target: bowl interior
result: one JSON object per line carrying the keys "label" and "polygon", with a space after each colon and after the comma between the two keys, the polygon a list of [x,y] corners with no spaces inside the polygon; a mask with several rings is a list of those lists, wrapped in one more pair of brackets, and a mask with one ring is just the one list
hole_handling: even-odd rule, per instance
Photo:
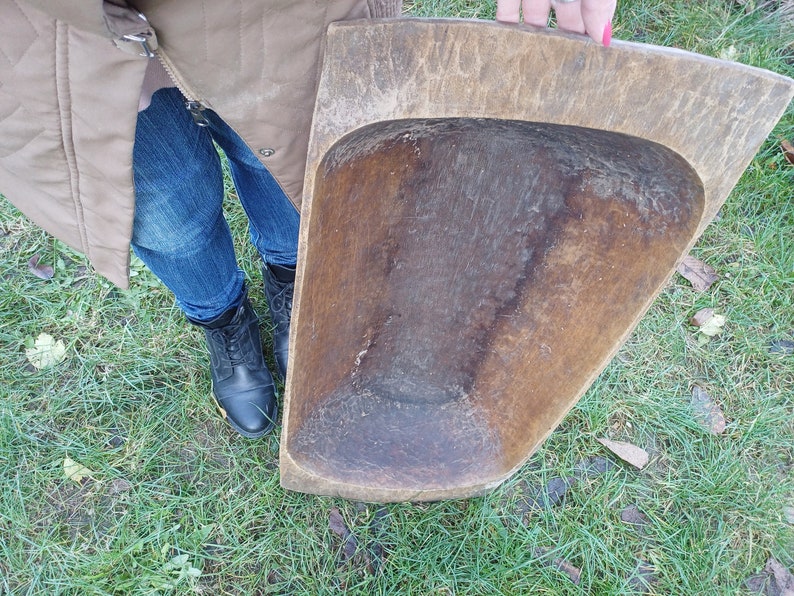
{"label": "bowl interior", "polygon": [[569,126],[493,119],[448,118],[387,121],[363,127],[339,139],[319,164],[308,221],[310,245],[305,257],[298,322],[292,349],[293,367],[311,374],[293,376],[290,392],[288,451],[307,472],[339,483],[422,491],[477,485],[503,477],[527,458],[580,397],[642,315],[694,235],[704,207],[702,181],[682,157],[659,144],[621,134]]}

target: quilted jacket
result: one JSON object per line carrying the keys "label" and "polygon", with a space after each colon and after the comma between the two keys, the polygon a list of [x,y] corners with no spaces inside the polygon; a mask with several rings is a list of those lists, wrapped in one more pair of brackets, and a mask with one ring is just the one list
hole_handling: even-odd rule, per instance
{"label": "quilted jacket", "polygon": [[325,30],[330,22],[358,18],[398,16],[401,0],[194,0],[137,0],[134,7],[123,0],[0,0],[0,192],[38,225],[88,257],[97,271],[122,288],[128,285],[130,240],[134,210],[132,151],[140,91],[148,60],[160,60],[187,98],[219,113],[257,154],[299,209],[310,126]]}

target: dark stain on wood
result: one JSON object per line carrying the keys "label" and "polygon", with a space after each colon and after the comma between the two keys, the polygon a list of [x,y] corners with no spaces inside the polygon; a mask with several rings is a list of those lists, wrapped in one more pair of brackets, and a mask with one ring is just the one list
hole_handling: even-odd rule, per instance
{"label": "dark stain on wood", "polygon": [[322,160],[316,179],[309,233],[313,246],[305,264],[299,325],[291,358],[312,374],[294,377],[289,452],[306,471],[353,485],[430,490],[477,484],[481,479],[502,475],[521,463],[575,401],[572,396],[587,386],[671,271],[699,224],[704,202],[701,180],[685,160],[664,146],[621,134],[569,126],[491,119],[448,118],[389,121],[366,126],[340,139]]}

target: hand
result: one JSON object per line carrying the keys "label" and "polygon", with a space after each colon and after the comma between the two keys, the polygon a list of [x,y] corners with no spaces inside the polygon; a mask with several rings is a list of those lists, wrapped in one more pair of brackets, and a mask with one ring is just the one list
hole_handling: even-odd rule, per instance
{"label": "hand", "polygon": [[593,40],[606,46],[611,42],[611,23],[616,7],[616,0],[575,0],[571,1],[551,0],[497,0],[496,21],[519,23],[519,8],[523,10],[524,23],[540,27],[547,27],[550,10],[554,7],[558,27],[563,30],[590,35]]}

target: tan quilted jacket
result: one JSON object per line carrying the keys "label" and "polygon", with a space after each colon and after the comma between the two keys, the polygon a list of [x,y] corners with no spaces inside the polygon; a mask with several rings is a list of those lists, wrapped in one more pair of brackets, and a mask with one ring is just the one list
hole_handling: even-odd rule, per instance
{"label": "tan quilted jacket", "polygon": [[148,59],[162,61],[186,96],[217,112],[244,138],[299,208],[310,125],[325,31],[329,22],[357,18],[397,16],[401,0],[191,0],[137,0],[134,8],[124,0],[0,0],[0,192],[36,223],[88,257],[97,271],[122,288],[128,285],[129,245],[134,207],[131,160],[139,96]]}

